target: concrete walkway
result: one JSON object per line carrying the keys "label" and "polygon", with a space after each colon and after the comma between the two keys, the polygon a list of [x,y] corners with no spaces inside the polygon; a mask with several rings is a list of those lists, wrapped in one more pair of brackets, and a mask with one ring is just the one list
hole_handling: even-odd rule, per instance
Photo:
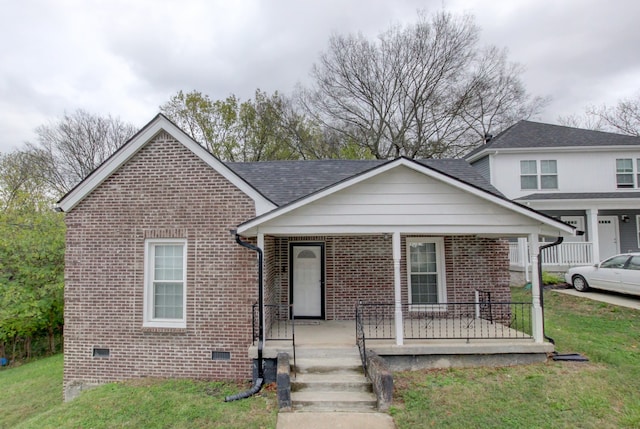
{"label": "concrete walkway", "polygon": [[361,413],[353,412],[284,412],[278,413],[276,429],[396,429],[395,424],[391,416],[385,413],[365,412]]}
{"label": "concrete walkway", "polygon": [[554,291],[570,295],[594,300],[611,304],[640,310],[640,297],[628,296],[614,293],[602,292],[598,292],[593,290],[586,292],[579,292],[572,288],[570,289],[551,289]]}

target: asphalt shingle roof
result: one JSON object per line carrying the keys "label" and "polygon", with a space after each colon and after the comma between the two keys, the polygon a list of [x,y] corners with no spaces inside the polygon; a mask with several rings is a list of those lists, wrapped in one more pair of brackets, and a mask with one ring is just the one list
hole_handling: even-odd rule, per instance
{"label": "asphalt shingle roof", "polygon": [[[389,160],[307,160],[305,161],[275,161],[236,163],[226,163],[226,165],[267,198],[279,206],[284,205],[311,194],[385,164]],[[441,173],[498,196],[503,195],[489,183],[477,170],[464,160],[460,159],[438,159],[436,160],[415,160],[421,164]]]}
{"label": "asphalt shingle roof", "polygon": [[522,120],[499,134],[486,144],[475,149],[464,157],[468,158],[486,149],[503,149],[507,148],[514,149],[539,148],[570,147],[622,146],[640,146],[640,137],[570,127]]}

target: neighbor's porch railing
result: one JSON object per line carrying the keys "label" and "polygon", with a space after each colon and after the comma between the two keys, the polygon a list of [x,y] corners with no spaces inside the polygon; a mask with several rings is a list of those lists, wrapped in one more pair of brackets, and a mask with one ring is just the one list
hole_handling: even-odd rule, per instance
{"label": "neighbor's porch railing", "polygon": [[[475,302],[451,302],[440,304],[402,304],[402,317],[404,340],[438,340],[461,339],[468,341],[472,339],[532,339],[531,302],[501,302],[492,300],[490,293],[478,291]],[[359,346],[367,340],[386,340],[395,339],[395,303],[369,303],[359,302],[356,309],[356,333]]]}
{"label": "neighbor's porch railing", "polygon": [[[593,256],[593,243],[589,242],[564,242],[559,245],[545,249],[542,251],[542,265],[568,266],[583,265],[591,265],[595,263]],[[510,264],[522,267],[531,264],[531,258],[527,247],[524,252],[520,247],[520,242],[509,243],[509,252]],[[548,243],[540,242],[541,246]],[[526,255],[526,262],[524,259],[522,255]]]}

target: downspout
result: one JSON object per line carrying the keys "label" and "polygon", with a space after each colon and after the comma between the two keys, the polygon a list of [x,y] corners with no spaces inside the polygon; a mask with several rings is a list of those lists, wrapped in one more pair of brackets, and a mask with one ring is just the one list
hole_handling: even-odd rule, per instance
{"label": "downspout", "polygon": [[542,276],[542,251],[547,248],[554,247],[560,245],[563,241],[563,237],[559,236],[555,242],[544,245],[539,247],[537,266],[539,283],[538,285],[539,289],[540,300],[540,304],[542,312],[542,331],[544,338],[550,342],[555,345],[555,341],[550,337],[548,337],[545,333],[544,303],[543,287]]}
{"label": "downspout", "polygon": [[238,244],[242,246],[258,253],[258,297],[259,319],[258,356],[257,361],[258,369],[258,374],[253,386],[247,391],[225,397],[225,402],[229,402],[235,400],[247,398],[259,392],[263,384],[264,379],[263,364],[263,345],[264,341],[263,328],[263,311],[264,313],[262,284],[263,282],[263,251],[259,247],[247,242],[241,240],[240,236],[234,230],[230,232],[235,235],[235,239]]}

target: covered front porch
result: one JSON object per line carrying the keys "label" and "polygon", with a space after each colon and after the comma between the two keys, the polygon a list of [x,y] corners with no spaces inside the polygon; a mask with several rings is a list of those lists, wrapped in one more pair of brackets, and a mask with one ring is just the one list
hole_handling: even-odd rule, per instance
{"label": "covered front porch", "polygon": [[531,302],[512,303],[509,285],[509,247],[505,237],[526,237],[531,245],[530,253],[535,264],[541,237],[573,232],[573,227],[407,159],[399,159],[256,218],[239,226],[238,233],[255,239],[264,256],[263,301],[254,307],[254,344],[249,352],[257,355],[256,347],[262,343],[263,357],[275,357],[279,349],[298,353],[302,350],[361,346],[360,350],[373,350],[384,356],[432,356],[436,359],[455,356],[544,355],[553,348],[544,339],[539,279],[534,277]]}

